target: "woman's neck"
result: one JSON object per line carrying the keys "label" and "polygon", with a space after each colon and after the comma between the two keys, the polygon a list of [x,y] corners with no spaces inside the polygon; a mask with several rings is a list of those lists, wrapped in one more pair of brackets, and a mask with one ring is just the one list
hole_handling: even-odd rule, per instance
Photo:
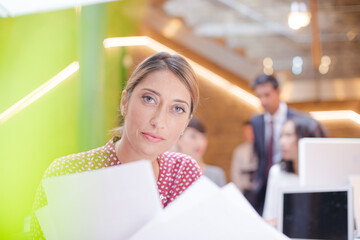
{"label": "woman's neck", "polygon": [[120,162],[121,163],[123,164],[140,160],[148,160],[151,162],[156,180],[158,179],[159,173],[159,168],[158,156],[147,156],[140,154],[133,149],[133,147],[126,141],[126,137],[122,137],[119,141],[115,142],[115,149],[116,155]]}
{"label": "woman's neck", "polygon": [[202,158],[198,159],[195,159],[197,162],[202,172],[206,169],[205,168],[206,165]]}

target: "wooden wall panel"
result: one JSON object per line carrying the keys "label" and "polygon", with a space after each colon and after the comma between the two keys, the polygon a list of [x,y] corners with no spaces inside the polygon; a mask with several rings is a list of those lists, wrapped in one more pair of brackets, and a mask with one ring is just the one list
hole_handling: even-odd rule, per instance
{"label": "wooden wall panel", "polygon": [[255,111],[245,103],[234,96],[214,85],[202,79],[200,81],[200,104],[196,114],[204,124],[207,130],[209,145],[206,153],[204,157],[205,162],[209,164],[221,167],[226,173],[228,181],[230,180],[229,176],[232,154],[237,145],[244,141],[242,126],[243,122],[250,119],[250,118]]}

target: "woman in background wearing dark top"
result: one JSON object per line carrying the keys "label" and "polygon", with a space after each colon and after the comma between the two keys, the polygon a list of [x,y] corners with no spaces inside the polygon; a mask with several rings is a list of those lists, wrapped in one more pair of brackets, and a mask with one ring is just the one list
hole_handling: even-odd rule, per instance
{"label": "woman in background wearing dark top", "polygon": [[273,225],[276,225],[276,218],[278,211],[278,204],[280,200],[281,188],[299,186],[298,157],[298,143],[299,139],[307,137],[327,137],[327,133],[324,127],[314,119],[306,115],[300,115],[287,120],[285,123],[282,130],[282,134],[280,140],[280,144],[282,152],[282,159],[280,163],[272,166],[269,173],[269,177],[266,194],[263,216],[265,219]]}

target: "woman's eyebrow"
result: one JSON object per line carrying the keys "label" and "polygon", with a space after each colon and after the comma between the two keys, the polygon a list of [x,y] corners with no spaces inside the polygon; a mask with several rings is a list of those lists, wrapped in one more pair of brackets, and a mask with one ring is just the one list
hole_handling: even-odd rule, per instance
{"label": "woman's eyebrow", "polygon": [[[156,95],[160,97],[161,97],[161,94],[158,92],[152,89],[148,88],[143,88],[142,90],[148,91],[151,92]],[[179,99],[175,99],[174,101],[179,103],[183,103],[187,105],[189,107],[190,107],[189,103],[187,101]]]}
{"label": "woman's eyebrow", "polygon": [[160,93],[152,89],[148,88],[143,88],[143,90],[149,91],[160,97],[162,95]]}
{"label": "woman's eyebrow", "polygon": [[189,108],[189,106],[188,102],[185,101],[180,99],[176,99],[173,101],[186,104],[188,106]]}

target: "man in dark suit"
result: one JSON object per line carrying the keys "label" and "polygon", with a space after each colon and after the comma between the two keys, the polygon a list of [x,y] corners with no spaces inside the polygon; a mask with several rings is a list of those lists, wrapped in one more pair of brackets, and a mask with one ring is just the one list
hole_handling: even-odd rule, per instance
{"label": "man in dark suit", "polygon": [[251,123],[253,127],[255,140],[254,147],[255,152],[258,157],[257,184],[257,189],[252,192],[253,196],[253,200],[252,204],[259,214],[262,214],[263,209],[269,170],[272,165],[281,161],[281,151],[279,141],[283,124],[289,118],[300,113],[288,107],[285,102],[280,101],[280,93],[279,84],[275,76],[262,74],[263,75],[258,76],[252,85],[252,88],[260,100],[264,110],[263,114],[252,116]]}

